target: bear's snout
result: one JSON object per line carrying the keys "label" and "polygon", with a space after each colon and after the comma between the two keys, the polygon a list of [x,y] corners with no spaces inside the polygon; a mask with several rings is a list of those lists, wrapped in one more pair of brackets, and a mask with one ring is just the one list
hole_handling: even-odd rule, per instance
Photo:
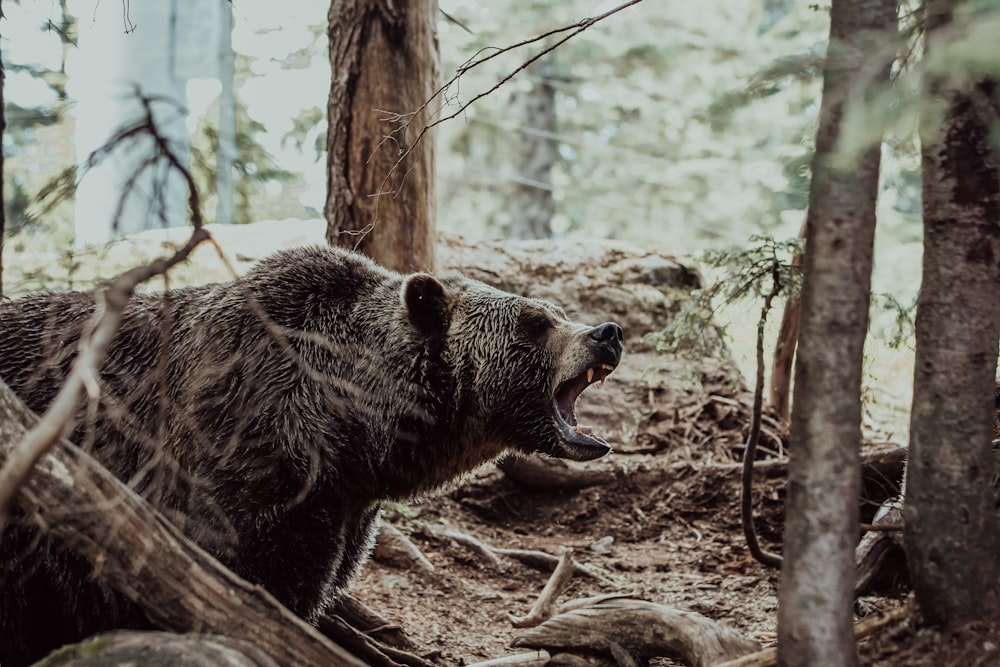
{"label": "bear's snout", "polygon": [[617,365],[621,358],[623,351],[624,332],[621,326],[613,322],[608,322],[595,326],[589,333],[589,337],[596,343],[599,350],[609,354],[613,357],[613,365]]}

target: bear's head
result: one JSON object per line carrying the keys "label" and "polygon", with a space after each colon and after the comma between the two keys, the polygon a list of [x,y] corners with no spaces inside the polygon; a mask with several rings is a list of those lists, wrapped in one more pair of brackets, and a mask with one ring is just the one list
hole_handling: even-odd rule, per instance
{"label": "bear's head", "polygon": [[498,449],[543,454],[575,460],[591,460],[609,453],[610,445],[577,420],[576,400],[589,385],[602,381],[619,364],[623,351],[623,332],[620,325],[610,322],[591,327],[569,321],[562,309],[546,301],[514,295],[460,276],[449,276],[439,280],[427,274],[413,274],[404,280],[401,297],[404,312],[411,325],[422,335],[438,341],[444,359],[456,378],[456,411],[469,436],[485,440]]}

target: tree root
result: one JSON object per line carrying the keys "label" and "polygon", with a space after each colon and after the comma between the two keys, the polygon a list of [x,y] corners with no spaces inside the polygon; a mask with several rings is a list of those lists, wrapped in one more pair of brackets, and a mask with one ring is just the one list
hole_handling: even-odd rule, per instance
{"label": "tree root", "polygon": [[[495,548],[494,551],[499,555],[504,555],[514,559],[526,565],[545,571],[554,571],[559,562],[559,557],[541,551],[506,548]],[[617,587],[618,584],[595,572],[586,566],[575,562],[573,568],[574,573],[583,576],[594,579],[608,586]]]}
{"label": "tree root", "polygon": [[522,457],[510,456],[500,461],[497,466],[509,478],[520,485],[531,489],[549,492],[573,491],[614,482],[617,477],[615,470],[604,468],[595,468],[576,462],[538,456]]}
{"label": "tree root", "polygon": [[735,631],[701,615],[635,599],[625,599],[598,603],[558,615],[515,638],[512,645],[518,647],[603,654],[612,657],[620,667],[643,664],[652,657],[666,657],[685,661],[697,667],[705,667],[746,655],[759,649],[759,644],[743,637]]}
{"label": "tree root", "polygon": [[451,540],[478,553],[479,555],[496,567],[503,567],[503,562],[494,549],[477,538],[471,535],[457,531],[435,526],[429,526],[429,532],[434,536],[445,539]]}
{"label": "tree root", "polygon": [[[504,567],[503,556],[519,561],[523,564],[543,571],[550,572],[554,571],[560,563],[560,557],[542,551],[521,549],[492,547],[475,537],[458,531],[430,526],[427,531],[433,536],[451,540],[474,551],[495,566]],[[573,562],[573,572],[578,575],[594,579],[608,586],[617,587],[616,583],[599,574],[582,564]]]}
{"label": "tree root", "polygon": [[322,617],[318,624],[319,631],[339,645],[344,647],[371,667],[397,667],[401,665],[409,667],[436,667],[433,663],[413,653],[396,648],[380,641],[354,627],[344,619],[334,614],[329,614]]}
{"label": "tree root", "polygon": [[[911,599],[905,604],[882,615],[856,623],[854,630],[855,640],[861,640],[888,626],[905,619],[913,613],[915,608]],[[777,663],[777,650],[774,646],[721,664],[716,667],[774,667]]]}
{"label": "tree root", "polygon": [[434,572],[435,567],[408,537],[389,523],[383,522],[381,525],[372,557],[378,561],[394,567],[419,569],[429,572]]}
{"label": "tree root", "polygon": [[417,652],[418,648],[401,627],[365,605],[349,594],[340,599],[331,613],[338,616],[357,629],[389,646],[409,652]]}

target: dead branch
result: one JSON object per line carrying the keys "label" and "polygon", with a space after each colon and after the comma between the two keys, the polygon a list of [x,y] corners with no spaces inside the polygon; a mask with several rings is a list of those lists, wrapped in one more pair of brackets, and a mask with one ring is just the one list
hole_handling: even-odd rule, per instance
{"label": "dead branch", "polygon": [[568,584],[572,576],[575,563],[572,557],[573,549],[566,549],[560,557],[558,564],[542,591],[538,599],[526,616],[520,617],[508,613],[508,618],[515,628],[525,628],[534,627],[551,618],[553,604]]}
{"label": "dead branch", "polygon": [[93,399],[98,396],[97,379],[107,348],[118,329],[122,313],[136,287],[151,277],[163,273],[186,259],[198,244],[210,236],[204,229],[196,229],[186,244],[169,258],[162,258],[147,265],[134,268],[122,274],[98,294],[98,305],[86,334],[81,339],[79,352],[70,373],[56,397],[42,416],[25,435],[23,441],[6,457],[6,462],[0,470],[0,530],[5,526],[12,500],[30,475],[36,463],[63,437],[71,431],[81,391],[85,389]]}
{"label": "dead branch", "polygon": [[409,538],[396,528],[390,524],[383,522],[380,528],[375,547],[371,556],[378,561],[396,567],[406,568],[413,567],[429,572],[435,572],[435,567]]}
{"label": "dead branch", "polygon": [[[363,664],[278,603],[269,593],[242,580],[185,537],[179,529],[77,447],[61,438],[39,461],[34,472],[21,487],[16,498],[27,519],[46,529],[50,535],[90,563],[99,579],[141,607],[153,624],[170,632],[219,634],[252,643],[283,665],[359,665]],[[5,462],[37,418],[7,386],[0,380],[0,463]],[[66,508],[89,508],[104,507],[116,517],[114,526],[93,519],[91,511],[66,512]]]}
{"label": "dead branch", "polygon": [[467,667],[543,667],[550,664],[551,656],[546,650],[539,650],[533,652],[520,654],[487,660],[468,665]]}
{"label": "dead branch", "polygon": [[616,480],[615,470],[596,468],[577,462],[538,456],[520,457],[511,456],[499,461],[498,466],[508,478],[521,485],[531,489],[552,492],[577,491],[581,489],[610,483]]}
{"label": "dead branch", "polygon": [[887,561],[887,557],[893,547],[903,549],[903,539],[897,528],[902,526],[902,501],[898,498],[893,498],[883,503],[873,519],[873,530],[863,535],[855,550],[856,575],[855,596],[859,596],[870,587],[875,578],[883,569]]}
{"label": "dead branch", "polygon": [[706,667],[759,650],[759,645],[727,627],[696,613],[683,611],[641,600],[632,599],[601,603],[561,614],[515,638],[513,646],[539,649],[595,652],[612,656],[620,665],[624,661],[640,664],[653,657],[666,657],[682,660],[697,667]]}
{"label": "dead branch", "polygon": [[193,231],[187,243],[168,258],[161,258],[147,265],[136,267],[122,274],[97,294],[97,307],[92,319],[80,340],[79,351],[69,375],[55,398],[37,423],[28,431],[20,445],[7,457],[7,462],[0,470],[0,532],[4,526],[14,497],[30,475],[35,465],[58,441],[72,430],[80,392],[85,389],[93,400],[99,396],[98,381],[99,371],[108,347],[119,327],[122,312],[139,284],[156,275],[163,274],[177,264],[185,261],[198,244],[211,236],[204,230],[198,192],[192,174],[173,152],[157,127],[152,110],[152,103],[160,98],[144,96],[138,90],[136,94],[143,107],[144,115],[138,123],[121,131],[88,158],[88,164],[93,165],[129,137],[149,135],[156,145],[156,157],[161,158],[183,175],[188,187],[188,200]]}
{"label": "dead branch", "polygon": [[[374,150],[378,150],[386,143],[401,143],[407,147],[400,153],[395,163],[381,181],[375,196],[394,193],[386,189],[386,185],[429,131],[438,125],[460,116],[472,104],[496,91],[519,73],[544,56],[601,21],[631,6],[638,4],[642,0],[629,0],[600,14],[582,19],[572,24],[557,28],[506,47],[485,49],[479,52],[490,50],[489,55],[475,56],[458,68],[454,76],[442,86],[416,110],[403,113],[390,113],[384,120],[394,123],[398,126],[383,137]],[[394,135],[406,135],[414,119],[436,100],[447,96],[447,92],[466,72],[503,54],[565,32],[570,33],[562,37],[532,56],[502,78],[492,87],[475,95],[468,101],[460,104],[456,111],[424,125],[412,142],[397,142]]]}

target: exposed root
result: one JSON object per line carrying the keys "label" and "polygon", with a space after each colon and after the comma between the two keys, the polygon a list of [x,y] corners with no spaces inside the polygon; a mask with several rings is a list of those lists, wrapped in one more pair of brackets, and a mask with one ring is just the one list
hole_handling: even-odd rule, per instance
{"label": "exposed root", "polygon": [[522,457],[510,456],[497,463],[499,468],[508,478],[525,487],[548,492],[573,491],[614,482],[616,478],[615,470],[605,468],[597,468],[576,462],[538,456]]}
{"label": "exposed root", "polygon": [[411,568],[415,567],[428,572],[434,572],[435,567],[424,555],[420,550],[407,536],[391,525],[383,522],[381,526],[372,557],[379,561],[395,567]]}
{"label": "exposed root", "polygon": [[[507,548],[494,548],[493,550],[496,554],[510,557],[532,567],[546,571],[553,571],[559,564],[560,558],[541,551]],[[594,579],[610,586],[617,586],[616,583],[598,574],[582,564],[577,563],[573,565],[574,573]]]}
{"label": "exposed root", "polygon": [[320,618],[318,630],[327,637],[346,649],[372,667],[398,667],[402,665],[408,667],[434,667],[434,663],[428,661],[415,654],[390,646],[362,632],[337,615],[327,615]]}
{"label": "exposed root", "polygon": [[435,536],[451,540],[474,551],[492,564],[497,567],[503,567],[503,562],[493,548],[471,535],[453,530],[433,526],[429,528],[429,532]]}
{"label": "exposed root", "polygon": [[759,645],[726,626],[700,615],[640,600],[630,599],[600,603],[561,614],[518,636],[512,644],[516,647],[541,648],[610,655],[620,665],[638,665],[654,657],[666,657],[684,661],[697,667],[705,667],[736,658],[759,650]]}

